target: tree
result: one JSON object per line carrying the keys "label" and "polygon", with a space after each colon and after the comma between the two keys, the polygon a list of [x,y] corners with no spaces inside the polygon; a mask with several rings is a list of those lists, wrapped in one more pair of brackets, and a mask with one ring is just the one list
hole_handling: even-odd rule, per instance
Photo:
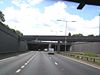
{"label": "tree", "polygon": [[23,32],[22,34],[19,30],[15,30],[15,32],[16,32],[18,36],[22,37],[23,36]]}
{"label": "tree", "polygon": [[83,36],[83,34],[79,34],[81,33],[77,34],[73,34],[72,36]]}
{"label": "tree", "polygon": [[69,31],[68,36],[71,36],[71,33]]}
{"label": "tree", "polygon": [[87,35],[90,36],[95,36],[93,34],[89,34],[91,35]]}
{"label": "tree", "polygon": [[5,21],[4,14],[3,15],[2,11],[0,11],[0,22],[4,22]]}

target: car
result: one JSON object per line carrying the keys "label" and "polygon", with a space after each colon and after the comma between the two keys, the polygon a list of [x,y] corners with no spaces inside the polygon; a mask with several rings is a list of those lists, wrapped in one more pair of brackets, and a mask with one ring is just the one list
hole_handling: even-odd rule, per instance
{"label": "car", "polygon": [[48,50],[49,49],[45,48],[44,51],[47,52]]}

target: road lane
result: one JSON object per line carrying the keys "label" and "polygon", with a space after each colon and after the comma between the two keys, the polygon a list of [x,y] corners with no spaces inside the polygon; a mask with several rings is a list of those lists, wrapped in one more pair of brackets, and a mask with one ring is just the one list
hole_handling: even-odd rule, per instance
{"label": "road lane", "polygon": [[76,62],[72,60],[66,58],[59,55],[48,55],[47,53],[43,52],[38,52],[38,53],[34,60],[31,61],[23,70],[16,74],[17,75],[100,75],[100,70],[86,65],[84,64],[82,64],[78,62]]}
{"label": "road lane", "polygon": [[53,63],[55,62],[51,62],[51,60],[47,57],[45,53],[41,52],[39,52],[35,59],[31,61],[29,65],[25,67],[22,71],[17,74],[18,75],[62,75],[62,73],[57,69],[55,64]]}
{"label": "road lane", "polygon": [[0,75],[14,75],[17,69],[18,69],[26,62],[33,56],[37,53],[35,52],[27,52],[29,53],[25,53],[17,56],[11,57],[6,59],[0,60]]}
{"label": "road lane", "polygon": [[53,55],[49,55],[45,52],[41,52],[41,51],[39,52],[33,52],[25,53],[21,55],[14,57],[9,58],[2,60],[0,60],[0,75],[100,75],[100,69],[97,69],[87,65],[83,64],[80,63],[72,60],[68,59],[67,58],[57,54]]}
{"label": "road lane", "polygon": [[61,71],[62,69],[63,75],[100,75],[100,69],[97,69],[87,65],[83,64],[80,63],[66,58],[60,55],[54,55],[56,56],[51,56],[53,62],[57,62],[59,65],[56,67],[59,68]]}

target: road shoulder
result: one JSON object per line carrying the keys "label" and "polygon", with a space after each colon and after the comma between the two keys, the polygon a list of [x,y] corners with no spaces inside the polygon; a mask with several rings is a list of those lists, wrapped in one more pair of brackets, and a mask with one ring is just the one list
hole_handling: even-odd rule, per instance
{"label": "road shoulder", "polygon": [[90,62],[77,59],[70,57],[58,54],[59,55],[68,59],[81,63],[95,68],[100,69],[100,65],[95,64]]}

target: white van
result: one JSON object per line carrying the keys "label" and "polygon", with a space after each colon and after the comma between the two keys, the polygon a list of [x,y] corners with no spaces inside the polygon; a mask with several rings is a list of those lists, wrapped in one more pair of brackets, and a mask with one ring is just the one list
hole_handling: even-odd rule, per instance
{"label": "white van", "polygon": [[54,54],[54,48],[48,48],[48,54]]}

